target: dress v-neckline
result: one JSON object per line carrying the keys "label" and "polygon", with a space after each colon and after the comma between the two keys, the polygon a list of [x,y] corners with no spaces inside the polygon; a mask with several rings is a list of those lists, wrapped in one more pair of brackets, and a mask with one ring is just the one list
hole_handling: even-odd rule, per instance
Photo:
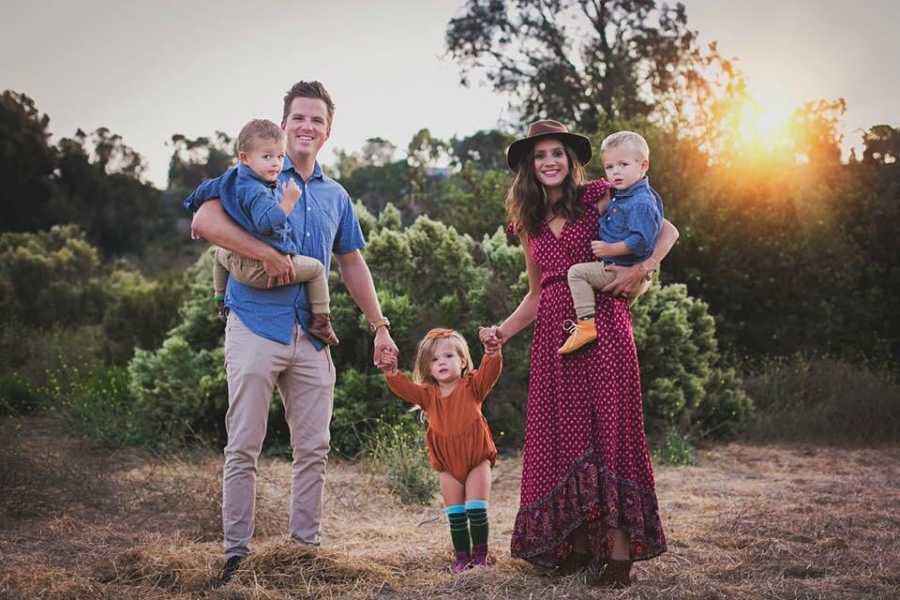
{"label": "dress v-neckline", "polygon": [[569,224],[568,220],[564,219],[561,227],[558,234],[554,232],[551,223],[554,219],[548,219],[545,223],[545,225],[551,234],[557,241],[561,240],[563,234],[567,225]]}

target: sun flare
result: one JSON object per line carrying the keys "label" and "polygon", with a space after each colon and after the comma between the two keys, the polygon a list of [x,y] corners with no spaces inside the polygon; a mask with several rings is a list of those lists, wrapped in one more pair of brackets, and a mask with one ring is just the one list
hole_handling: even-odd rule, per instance
{"label": "sun flare", "polygon": [[789,132],[792,115],[797,106],[784,96],[773,94],[764,96],[760,95],[750,97],[738,104],[735,108],[732,115],[733,129],[735,140],[740,146],[749,147],[754,147],[761,150],[774,150],[785,146],[790,142]]}

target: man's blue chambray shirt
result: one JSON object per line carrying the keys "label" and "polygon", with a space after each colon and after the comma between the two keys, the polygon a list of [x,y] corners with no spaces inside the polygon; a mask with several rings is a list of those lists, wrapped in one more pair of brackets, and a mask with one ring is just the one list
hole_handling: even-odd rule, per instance
{"label": "man's blue chambray shirt", "polygon": [[[317,259],[329,270],[332,253],[345,254],[365,247],[365,240],[348,194],[340,184],[323,174],[318,161],[308,181],[304,181],[287,157],[278,181],[283,184],[293,177],[303,194],[284,224],[279,225],[276,217],[270,220],[273,230],[285,232],[286,238],[299,254]],[[233,278],[229,278],[225,296],[225,305],[236,313],[243,323],[258,336],[288,345],[292,338],[294,322],[298,322],[307,331],[312,316],[305,285],[291,285],[268,289],[256,289],[241,284]],[[184,207],[195,212],[204,201],[218,197],[229,216],[250,233],[254,233],[255,227],[252,217],[237,208],[238,187],[240,183],[240,167],[231,169],[219,177],[205,181],[184,200]],[[311,337],[313,344],[320,349],[324,346],[318,339]],[[269,239],[256,235],[262,240],[272,243]],[[283,214],[280,209],[269,214]]]}
{"label": "man's blue chambray shirt", "polygon": [[648,177],[644,177],[625,190],[615,190],[606,211],[599,217],[599,239],[608,243],[624,242],[632,254],[602,258],[605,262],[628,266],[642,261],[652,254],[662,227],[663,217],[663,206],[661,196],[650,186]]}

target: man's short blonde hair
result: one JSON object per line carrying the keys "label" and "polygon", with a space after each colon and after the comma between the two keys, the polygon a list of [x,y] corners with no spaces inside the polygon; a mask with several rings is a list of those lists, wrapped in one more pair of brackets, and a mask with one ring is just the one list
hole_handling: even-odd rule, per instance
{"label": "man's short blonde hair", "polygon": [[625,147],[634,151],[642,160],[649,161],[649,147],[646,141],[640,134],[630,131],[619,131],[606,137],[601,144],[601,154],[614,148]]}

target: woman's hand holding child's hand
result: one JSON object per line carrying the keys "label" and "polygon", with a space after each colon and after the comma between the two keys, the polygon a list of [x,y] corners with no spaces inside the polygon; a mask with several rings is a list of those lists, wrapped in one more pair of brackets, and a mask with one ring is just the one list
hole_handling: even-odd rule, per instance
{"label": "woman's hand holding child's hand", "polygon": [[503,342],[497,326],[493,326],[489,327],[480,327],[478,332],[480,341],[484,346],[486,353],[493,354],[500,350]]}

